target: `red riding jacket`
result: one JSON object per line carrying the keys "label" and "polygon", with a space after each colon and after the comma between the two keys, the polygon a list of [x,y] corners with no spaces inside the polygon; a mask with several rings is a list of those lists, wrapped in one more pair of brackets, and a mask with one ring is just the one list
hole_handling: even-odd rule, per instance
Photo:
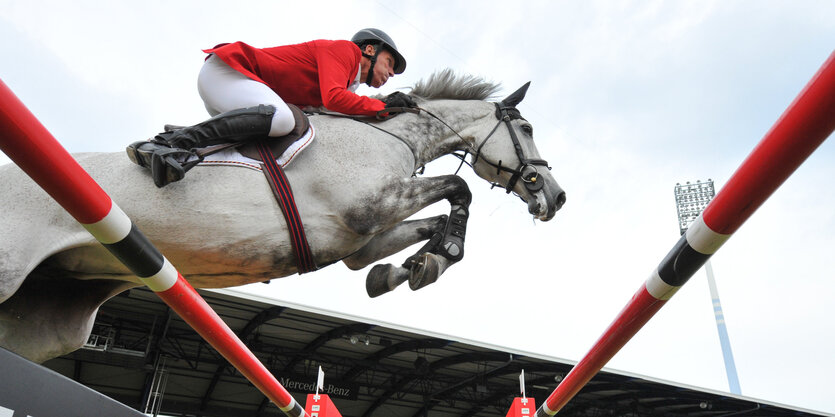
{"label": "red riding jacket", "polygon": [[261,82],[268,86],[286,102],[300,106],[323,106],[330,110],[342,113],[356,115],[374,115],[386,106],[382,101],[356,94],[347,88],[355,80],[359,69],[361,52],[358,46],[352,42],[344,40],[316,40],[305,43],[267,48],[255,48],[242,42],[219,45],[203,52],[215,54],[230,66],[253,80]]}

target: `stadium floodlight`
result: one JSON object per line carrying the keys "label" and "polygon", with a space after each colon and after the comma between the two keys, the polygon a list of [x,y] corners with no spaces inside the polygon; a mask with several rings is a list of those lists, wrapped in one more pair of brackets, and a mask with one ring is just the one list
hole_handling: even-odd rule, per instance
{"label": "stadium floodlight", "polygon": [[[694,183],[687,182],[683,185],[678,182],[674,188],[680,233],[684,235],[692,222],[696,219],[707,206],[715,195],[714,182],[709,178],[706,182],[698,181]],[[720,342],[723,354],[730,392],[736,394],[741,394],[739,382],[727,330],[710,260],[704,264],[708,280]]]}
{"label": "stadium floodlight", "polygon": [[715,195],[713,180],[709,179],[706,182],[696,181],[696,183],[687,182],[683,185],[677,183],[675,187],[675,196],[679,222],[680,234],[683,235],[686,231],[691,223],[695,220],[708,204]]}

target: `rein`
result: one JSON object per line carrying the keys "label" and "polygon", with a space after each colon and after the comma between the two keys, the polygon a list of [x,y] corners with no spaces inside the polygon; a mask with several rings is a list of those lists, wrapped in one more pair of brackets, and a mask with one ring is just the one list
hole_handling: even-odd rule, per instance
{"label": "rein", "polygon": [[[456,175],[465,162],[471,167],[480,159],[497,170],[497,175],[504,171],[512,175],[505,189],[509,194],[517,183],[521,179],[529,191],[534,192],[540,190],[545,184],[539,180],[539,173],[536,167],[541,165],[549,170],[552,169],[545,160],[527,158],[521,145],[515,130],[511,123],[515,119],[523,119],[519,110],[512,106],[495,103],[498,122],[477,148],[469,144],[470,150],[464,151],[463,155],[456,153],[452,153],[462,161],[455,173]],[[481,155],[482,148],[495,133],[503,122],[508,129],[519,163],[518,167],[514,169],[503,165],[503,161],[493,162]],[[408,147],[413,155],[415,168],[413,172],[413,176],[423,172],[424,166],[418,166],[419,156],[413,145],[400,136],[371,123],[364,118],[337,113],[317,111],[312,113],[332,116],[345,117],[365,124],[396,138]],[[411,108],[405,107],[383,109],[375,115],[377,120],[385,120],[397,114],[406,112],[416,114],[425,113],[441,123],[461,139],[464,144],[468,143],[458,132],[442,119],[428,110],[420,107]],[[465,159],[472,149],[474,157],[472,163],[467,163]],[[493,187],[501,185],[495,182],[490,182]],[[528,174],[524,172],[529,168]]]}
{"label": "rein", "polygon": [[[323,115],[346,118],[359,122],[360,122],[396,138],[406,146],[411,151],[414,161],[413,165],[414,167],[412,176],[415,176],[419,173],[423,173],[424,166],[418,166],[419,157],[416,149],[406,140],[400,136],[377,126],[364,119],[368,117],[361,117],[326,111],[307,111],[311,114]],[[394,116],[392,115],[407,112],[417,114],[419,114],[421,109],[413,108],[397,107],[399,108],[391,108],[385,111],[390,113],[386,116],[381,116],[382,111],[376,116],[376,120],[384,120]]]}

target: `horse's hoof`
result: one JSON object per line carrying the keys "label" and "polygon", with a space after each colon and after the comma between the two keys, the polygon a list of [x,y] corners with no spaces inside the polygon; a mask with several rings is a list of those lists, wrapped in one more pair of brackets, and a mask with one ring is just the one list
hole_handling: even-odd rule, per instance
{"label": "horse's hoof", "polygon": [[367,276],[366,283],[366,289],[369,297],[373,298],[393,290],[408,278],[407,270],[403,270],[404,273],[397,273],[401,270],[390,264],[379,264],[372,267]]}
{"label": "horse's hoof", "polygon": [[417,264],[412,268],[409,280],[409,285],[412,290],[417,290],[437,281],[437,280],[441,273],[441,265],[437,255],[429,253],[425,253],[420,258]]}
{"label": "horse's hoof", "polygon": [[373,298],[391,291],[388,287],[387,283],[387,279],[394,265],[388,264],[385,265],[379,264],[372,267],[367,276],[366,283],[366,289],[369,297]]}

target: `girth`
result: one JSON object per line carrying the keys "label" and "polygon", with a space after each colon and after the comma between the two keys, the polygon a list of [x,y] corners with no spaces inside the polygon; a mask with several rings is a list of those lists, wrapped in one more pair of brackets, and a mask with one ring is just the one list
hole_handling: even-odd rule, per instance
{"label": "girth", "polygon": [[268,143],[263,139],[257,139],[252,146],[257,150],[262,161],[262,171],[265,175],[285,218],[290,236],[290,240],[295,256],[299,274],[310,272],[318,269],[312,255],[290,185],[281,168],[276,161],[276,157]]}
{"label": "girth", "polygon": [[261,137],[241,143],[237,142],[217,145],[195,151],[199,160],[203,160],[206,156],[231,148],[236,148],[241,155],[262,162],[261,169],[265,175],[287,223],[290,240],[294,253],[299,274],[310,272],[318,269],[312,255],[290,185],[281,167],[276,161],[278,156],[282,155],[295,141],[304,136],[310,127],[309,119],[305,113],[295,105],[288,104],[295,120],[295,128],[285,136],[277,137]]}

